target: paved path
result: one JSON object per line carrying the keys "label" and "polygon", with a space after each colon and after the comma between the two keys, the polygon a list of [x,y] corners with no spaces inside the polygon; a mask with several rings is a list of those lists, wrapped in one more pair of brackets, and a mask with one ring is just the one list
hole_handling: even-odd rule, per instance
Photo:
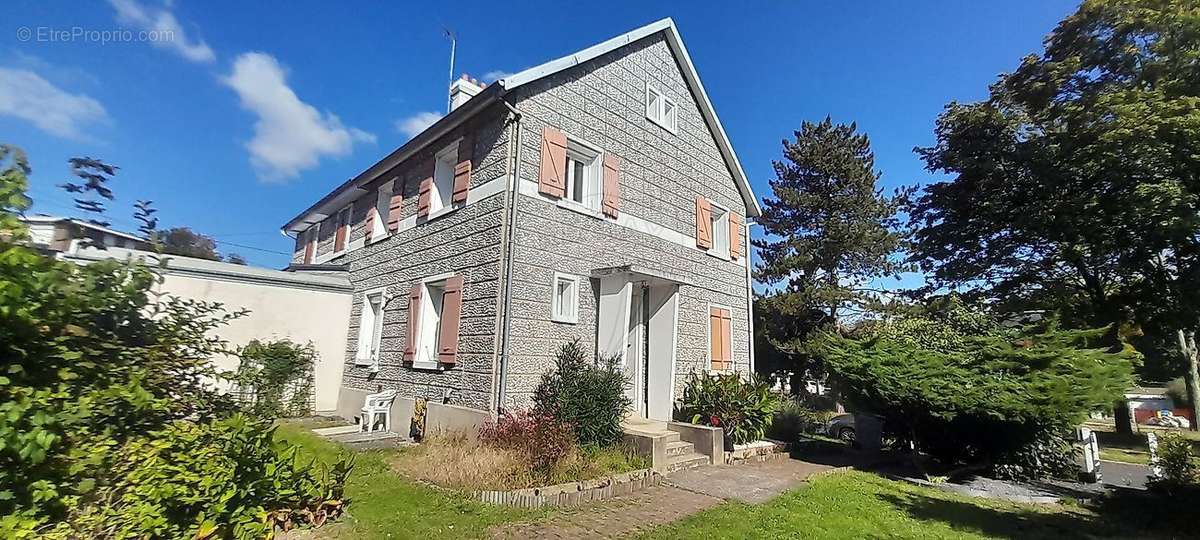
{"label": "paved path", "polygon": [[641,492],[565,511],[542,522],[507,524],[491,531],[490,538],[513,539],[589,539],[616,538],[636,534],[710,508],[730,499],[754,503],[765,501],[787,490],[798,486],[814,473],[829,469],[833,467],[789,459],[777,459],[755,464],[711,466],[677,472],[667,476],[664,484]]}

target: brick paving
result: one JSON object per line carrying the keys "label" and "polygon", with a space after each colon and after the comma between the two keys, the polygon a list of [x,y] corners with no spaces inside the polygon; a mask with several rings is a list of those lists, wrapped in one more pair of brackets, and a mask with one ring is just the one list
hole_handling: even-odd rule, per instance
{"label": "brick paving", "polygon": [[617,538],[633,535],[686,517],[731,499],[754,503],[761,502],[802,484],[812,474],[834,468],[829,465],[816,464],[792,459],[778,459],[760,463],[701,467],[677,472],[667,476],[664,484],[633,494],[560,512],[541,522],[506,524],[490,531],[489,537],[496,539],[588,539]]}

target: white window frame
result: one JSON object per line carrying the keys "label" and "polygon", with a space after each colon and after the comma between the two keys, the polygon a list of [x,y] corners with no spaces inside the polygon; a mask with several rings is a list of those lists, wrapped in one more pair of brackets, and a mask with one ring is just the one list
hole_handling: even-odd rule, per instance
{"label": "white window frame", "polygon": [[444,147],[435,154],[435,161],[433,183],[430,194],[430,205],[428,219],[432,219],[453,211],[462,205],[455,205],[452,201],[454,185],[454,170],[457,164],[458,149],[461,139],[460,139]]}
{"label": "white window frame", "polygon": [[376,195],[375,207],[376,213],[376,219],[374,220],[370,237],[372,243],[386,238],[389,234],[387,223],[391,197],[392,193],[392,182],[387,182],[379,186]]}
{"label": "white window frame", "polygon": [[[731,214],[729,209],[723,206],[710,201],[710,221],[712,241],[707,253],[713,256],[730,261],[730,218]],[[721,215],[717,217],[717,211],[721,211]],[[720,237],[721,241],[717,241]]]}
{"label": "white window frame", "polygon": [[[369,366],[372,372],[377,372],[379,367],[379,352],[383,331],[383,323],[386,316],[386,307],[389,300],[386,287],[365,291],[362,296],[362,302],[359,319],[357,351],[355,357],[355,365],[362,366]],[[378,298],[379,313],[376,313],[372,307],[372,298]]]}
{"label": "white window frame", "polygon": [[[445,282],[456,274],[452,272],[428,277],[421,280],[421,302],[418,325],[414,333],[414,355],[412,365],[414,369],[441,370],[445,367],[438,361],[438,354]],[[441,288],[441,292],[435,300],[430,290]]]}
{"label": "white window frame", "polygon": [[[678,124],[678,103],[647,82],[646,87],[646,94],[644,102],[646,109],[646,117],[655,123],[674,134],[677,134]],[[651,103],[650,99],[652,95],[658,98],[655,103]],[[668,102],[671,106],[668,112]]]}
{"label": "white window frame", "polygon": [[[580,289],[580,280],[579,276],[558,272],[554,272],[551,284],[550,309],[550,321],[569,324],[578,324]],[[563,305],[569,306],[569,311],[565,312],[559,309],[559,285],[563,281],[571,284],[568,293],[570,297]]]}
{"label": "white window frame", "polygon": [[[733,310],[730,306],[709,302],[704,315],[704,323],[706,330],[706,355],[705,371],[712,374],[721,373],[730,373],[736,371],[733,360],[732,333],[733,335]],[[730,313],[731,324],[730,322],[730,350],[731,354],[730,363],[730,368],[727,370],[716,370],[712,368],[713,363],[712,352],[712,344],[711,313],[714,308],[728,310]]]}
{"label": "white window frame", "polygon": [[[601,207],[603,196],[603,171],[602,167],[604,152],[600,147],[581,138],[565,133],[567,140],[567,162],[563,165],[567,175],[564,181],[566,192],[564,196],[556,200],[557,206],[599,219],[603,219]],[[581,162],[588,160],[584,167],[586,174],[583,198],[583,202],[577,202],[572,198],[576,180],[574,170],[570,165],[572,160]]]}

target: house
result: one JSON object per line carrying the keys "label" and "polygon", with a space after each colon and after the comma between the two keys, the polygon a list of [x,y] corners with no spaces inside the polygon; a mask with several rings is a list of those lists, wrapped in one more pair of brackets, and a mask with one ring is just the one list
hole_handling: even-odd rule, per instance
{"label": "house", "polygon": [[632,417],[667,421],[688,375],[698,371],[752,373],[749,223],[761,210],[672,20],[665,19],[484,86],[466,76],[451,85],[451,113],[287,222],[282,231],[295,238],[293,270],[344,267],[354,291],[339,411],[352,417],[368,392],[394,388],[402,398],[425,398],[432,404],[448,404],[469,423],[471,413],[529,406],[534,388],[563,343],[577,339],[599,355],[617,358],[631,378]]}
{"label": "house", "polygon": [[44,215],[36,215],[20,218],[29,228],[31,245],[44,250],[56,252],[68,251],[76,240],[90,239],[93,244],[109,247],[118,247],[130,249],[149,249],[149,244],[144,238],[128,233],[118,231],[79,219]]}

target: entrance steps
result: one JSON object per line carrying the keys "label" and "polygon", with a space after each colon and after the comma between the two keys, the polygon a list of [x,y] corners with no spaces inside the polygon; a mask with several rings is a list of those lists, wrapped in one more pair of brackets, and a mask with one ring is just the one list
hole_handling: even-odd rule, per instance
{"label": "entrance steps", "polygon": [[324,438],[344,445],[353,450],[365,450],[389,448],[404,446],[412,443],[400,434],[392,431],[384,431],[364,432],[356,425],[346,425],[326,428],[314,429],[314,433]]}
{"label": "entrance steps", "polygon": [[697,452],[695,444],[681,440],[681,432],[671,429],[671,424],[667,422],[642,419],[626,419],[622,425],[625,435],[625,440],[636,448],[638,452],[651,458],[653,468],[665,474],[685,469],[711,464],[712,460],[710,456]]}

